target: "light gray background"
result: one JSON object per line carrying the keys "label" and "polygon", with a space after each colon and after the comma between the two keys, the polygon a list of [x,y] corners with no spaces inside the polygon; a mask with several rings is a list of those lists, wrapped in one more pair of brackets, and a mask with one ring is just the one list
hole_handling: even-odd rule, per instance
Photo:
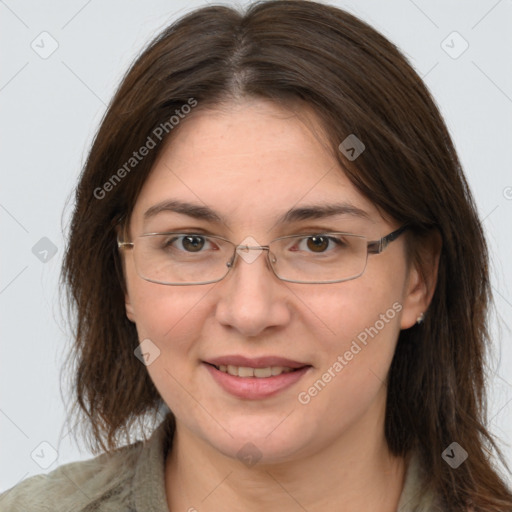
{"label": "light gray background", "polygon": [[[205,2],[151,0],[134,2],[85,0],[43,2],[0,0],[0,92],[1,166],[0,215],[2,230],[0,297],[2,316],[2,352],[0,378],[0,492],[34,474],[49,472],[64,463],[90,457],[89,453],[74,446],[67,432],[59,381],[61,367],[70,342],[69,329],[59,311],[58,278],[64,246],[62,226],[66,225],[72,208],[65,204],[73,188],[96,129],[123,73],[144,45],[175,18]],[[512,291],[511,239],[512,197],[512,72],[510,51],[512,47],[512,2],[508,0],[439,1],[415,0],[355,0],[331,2],[368,21],[401,48],[432,91],[451,131],[475,197],[492,253],[492,277],[496,306],[492,324],[496,342],[491,374],[490,429],[499,437],[507,459],[512,465],[512,347],[511,343]],[[57,253],[43,262],[31,251],[44,236],[57,247]],[[51,49],[52,37],[59,46],[46,60],[32,49],[31,43],[40,53]],[[45,258],[44,248],[38,247],[39,258]],[[459,56],[466,43],[470,46]]]}

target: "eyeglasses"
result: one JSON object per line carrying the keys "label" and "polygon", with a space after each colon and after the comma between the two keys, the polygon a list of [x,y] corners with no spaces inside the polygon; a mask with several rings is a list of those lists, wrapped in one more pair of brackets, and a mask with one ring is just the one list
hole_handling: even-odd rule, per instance
{"label": "eyeglasses", "polygon": [[[237,255],[249,263],[255,261],[262,251],[266,251],[268,263],[274,274],[281,280],[294,283],[315,284],[337,283],[354,279],[362,275],[366,267],[368,254],[380,254],[390,243],[398,238],[409,226],[405,225],[378,240],[368,241],[365,236],[340,232],[326,232],[284,236],[271,241],[268,245],[261,246],[252,238],[245,239],[243,244],[237,245],[222,237],[189,232],[148,233],[138,236],[134,242],[117,241],[119,249],[133,249],[135,269],[140,277],[149,282],[166,285],[197,285],[214,283],[223,279],[235,265]],[[250,251],[260,251],[257,255]]]}

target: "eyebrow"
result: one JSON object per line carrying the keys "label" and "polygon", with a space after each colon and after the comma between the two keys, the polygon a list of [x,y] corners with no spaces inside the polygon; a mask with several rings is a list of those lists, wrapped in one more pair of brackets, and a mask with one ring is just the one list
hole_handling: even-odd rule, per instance
{"label": "eyebrow", "polygon": [[277,223],[280,224],[291,223],[306,220],[320,219],[338,215],[347,215],[370,220],[369,214],[363,210],[347,202],[342,202],[344,203],[309,205],[290,209],[278,219]]}
{"label": "eyebrow", "polygon": [[223,221],[222,217],[208,207],[187,202],[175,200],[168,200],[157,204],[149,208],[144,214],[144,221],[157,215],[162,212],[167,211],[186,215],[196,219],[219,223]]}
{"label": "eyebrow", "polygon": [[[286,212],[277,220],[276,224],[284,224],[308,220],[320,219],[340,215],[346,215],[370,220],[369,214],[365,211],[347,202],[342,203],[326,204],[318,204],[308,205],[290,209]],[[144,214],[144,220],[151,218],[162,212],[172,212],[186,215],[195,219],[219,223],[225,223],[225,219],[209,207],[188,202],[176,200],[168,200],[157,204],[149,208]]]}

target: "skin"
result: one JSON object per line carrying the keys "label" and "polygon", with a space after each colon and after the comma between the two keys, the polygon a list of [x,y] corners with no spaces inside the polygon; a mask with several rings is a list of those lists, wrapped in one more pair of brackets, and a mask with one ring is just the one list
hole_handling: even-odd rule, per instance
{"label": "skin", "polygon": [[[132,251],[124,252],[127,287],[126,313],[136,325],[140,341],[148,338],[160,349],[160,356],[146,368],[177,421],[173,447],[166,459],[165,476],[169,510],[298,511],[343,511],[395,511],[403,485],[407,461],[389,454],[384,435],[387,375],[400,330],[411,327],[430,303],[437,264],[425,278],[405,257],[404,234],[380,255],[370,255],[364,275],[354,280],[328,285],[285,283],[272,274],[264,256],[249,264],[240,259],[225,279],[215,284],[188,286],[165,286],[144,281],[135,271]],[[239,243],[250,235],[261,244],[310,226],[354,232],[375,240],[400,227],[395,221],[384,219],[374,205],[354,188],[327,149],[314,114],[304,106],[299,117],[267,101],[247,98],[212,110],[197,110],[183,121],[160,155],[137,200],[130,220],[129,233],[133,238],[145,232],[201,228]],[[216,384],[201,361],[229,353],[249,356],[279,355],[314,366],[297,384],[265,400],[243,400],[229,395]],[[398,302],[403,308],[306,406],[298,402],[298,393],[308,389],[349,347],[354,338]],[[276,219],[291,207],[345,200],[368,212],[369,220],[345,215],[288,225],[276,225]],[[210,206],[225,222],[213,223],[170,212],[161,213],[145,224],[142,216],[149,207],[169,198]],[[236,455],[247,442],[256,446],[262,456],[256,465],[247,468]]]}

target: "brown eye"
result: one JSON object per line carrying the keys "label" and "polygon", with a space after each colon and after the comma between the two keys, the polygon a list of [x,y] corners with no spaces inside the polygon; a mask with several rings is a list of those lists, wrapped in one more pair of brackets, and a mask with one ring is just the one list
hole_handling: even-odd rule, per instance
{"label": "brown eye", "polygon": [[182,244],[184,249],[189,252],[199,252],[204,247],[205,243],[205,238],[198,236],[184,236],[182,240]]}
{"label": "brown eye", "polygon": [[307,239],[307,248],[314,252],[324,252],[329,246],[329,238],[321,236],[314,236]]}

